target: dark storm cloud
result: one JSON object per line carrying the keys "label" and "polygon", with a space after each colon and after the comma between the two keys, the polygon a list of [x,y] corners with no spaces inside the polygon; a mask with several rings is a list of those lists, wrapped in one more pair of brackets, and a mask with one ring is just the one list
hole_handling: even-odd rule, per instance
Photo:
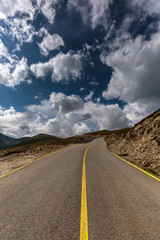
{"label": "dark storm cloud", "polygon": [[20,131],[24,133],[22,134],[26,134],[25,135],[31,134],[31,130],[29,126],[27,125],[23,125],[21,126],[20,127]]}
{"label": "dark storm cloud", "polygon": [[92,115],[89,113],[85,113],[87,114],[83,114],[81,120],[82,121],[87,120],[92,118]]}

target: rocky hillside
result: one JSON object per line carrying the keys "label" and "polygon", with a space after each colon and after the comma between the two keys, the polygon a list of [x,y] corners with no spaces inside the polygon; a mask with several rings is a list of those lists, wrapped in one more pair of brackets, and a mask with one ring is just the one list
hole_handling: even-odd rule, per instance
{"label": "rocky hillside", "polygon": [[[41,157],[49,153],[70,145],[72,144],[81,143],[86,143],[91,141],[96,137],[90,136],[76,136],[64,139],[55,137],[55,136],[44,134],[40,134],[33,137],[24,138],[22,139],[23,141],[15,145],[16,141],[15,142],[16,139],[10,139],[14,142],[7,142],[7,144],[14,144],[14,147],[7,148],[7,145],[1,145],[1,146],[0,155],[0,175],[2,175],[12,170],[25,164],[33,161],[40,157]],[[4,135],[3,135],[6,140],[11,140],[9,139],[11,138]]]}
{"label": "rocky hillside", "polygon": [[160,176],[160,109],[155,112],[144,119],[138,123],[126,133],[117,134],[116,132],[109,135],[105,137],[106,142],[108,147],[112,152],[116,153],[126,159],[142,168]]}

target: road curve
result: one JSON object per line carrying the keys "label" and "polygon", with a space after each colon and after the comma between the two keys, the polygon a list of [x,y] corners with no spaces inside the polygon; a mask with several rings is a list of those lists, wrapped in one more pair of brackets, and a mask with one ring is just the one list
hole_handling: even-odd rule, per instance
{"label": "road curve", "polygon": [[108,151],[104,142],[102,139],[96,139],[91,143],[74,145],[44,158],[38,161],[0,179],[0,240],[66,240],[76,240],[80,239],[81,207],[82,169],[84,162],[84,153],[88,147],[85,158],[85,169],[86,173],[85,177],[87,206],[88,236],[89,240],[151,240],[160,240],[160,183],[151,177],[118,158]]}

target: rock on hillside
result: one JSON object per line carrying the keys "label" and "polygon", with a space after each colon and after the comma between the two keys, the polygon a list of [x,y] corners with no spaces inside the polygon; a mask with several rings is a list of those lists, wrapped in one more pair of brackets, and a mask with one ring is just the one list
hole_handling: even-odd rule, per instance
{"label": "rock on hillside", "polygon": [[105,139],[110,150],[120,155],[126,159],[144,169],[156,174],[160,176],[160,109],[155,112],[144,119],[135,125],[129,132],[125,134],[121,134],[120,136],[114,133],[111,135],[106,137]]}

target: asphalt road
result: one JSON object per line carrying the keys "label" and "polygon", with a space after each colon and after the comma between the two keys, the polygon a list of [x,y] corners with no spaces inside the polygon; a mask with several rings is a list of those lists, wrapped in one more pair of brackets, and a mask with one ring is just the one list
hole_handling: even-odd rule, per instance
{"label": "asphalt road", "polygon": [[88,240],[95,240],[160,240],[160,183],[156,180],[123,161],[112,154],[108,151],[102,139],[97,139],[91,143],[72,146],[40,160],[0,179],[0,240],[76,240],[80,239],[81,203],[82,173],[82,169],[84,154],[87,147],[92,145],[87,151],[85,160],[86,166],[86,184],[87,206],[88,228]]}

